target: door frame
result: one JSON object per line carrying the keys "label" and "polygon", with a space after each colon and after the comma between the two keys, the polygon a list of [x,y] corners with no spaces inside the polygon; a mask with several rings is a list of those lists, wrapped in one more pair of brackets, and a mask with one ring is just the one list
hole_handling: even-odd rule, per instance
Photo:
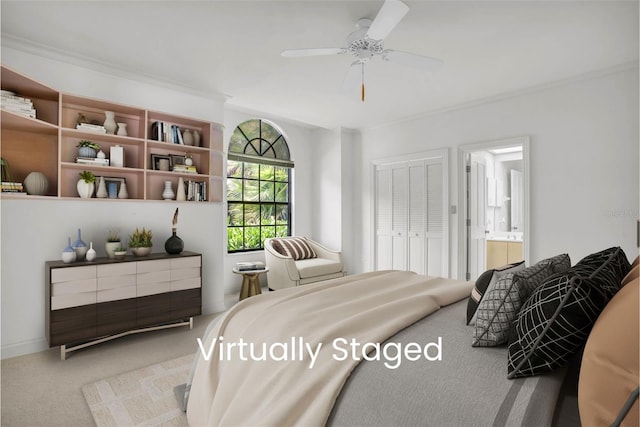
{"label": "door frame", "polygon": [[458,148],[458,204],[459,208],[458,221],[458,278],[461,280],[470,280],[466,278],[467,270],[467,244],[468,240],[466,223],[467,217],[467,191],[466,164],[465,160],[468,154],[479,151],[487,151],[491,149],[511,147],[519,145],[522,146],[523,158],[523,175],[524,183],[523,206],[524,219],[523,242],[523,259],[530,260],[530,244],[531,240],[530,225],[530,136],[520,136],[516,137],[461,145]]}
{"label": "door frame", "polygon": [[371,240],[370,251],[370,265],[372,269],[376,268],[377,261],[376,234],[376,209],[377,203],[376,168],[381,165],[393,164],[407,162],[415,160],[440,159],[443,168],[443,250],[446,254],[443,263],[443,277],[450,277],[451,265],[450,234],[449,207],[449,149],[445,148],[397,156],[375,159],[370,161],[370,176],[371,201],[370,210],[370,236]]}

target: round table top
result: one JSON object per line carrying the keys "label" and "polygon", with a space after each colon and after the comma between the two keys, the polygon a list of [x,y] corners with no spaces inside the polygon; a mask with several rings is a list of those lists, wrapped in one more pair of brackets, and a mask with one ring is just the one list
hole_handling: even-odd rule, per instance
{"label": "round table top", "polygon": [[233,273],[240,274],[254,274],[252,275],[258,274],[265,273],[269,271],[269,268],[265,266],[264,268],[252,270],[238,270],[235,266],[232,270]]}

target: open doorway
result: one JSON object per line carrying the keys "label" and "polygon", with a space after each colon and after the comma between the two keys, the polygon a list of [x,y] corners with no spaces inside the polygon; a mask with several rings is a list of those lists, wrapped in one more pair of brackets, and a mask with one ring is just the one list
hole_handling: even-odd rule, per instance
{"label": "open doorway", "polygon": [[521,260],[528,259],[530,242],[529,223],[529,137],[519,137],[460,146],[459,151],[459,204],[461,208],[459,216],[459,277],[468,280],[475,280],[485,270]]}

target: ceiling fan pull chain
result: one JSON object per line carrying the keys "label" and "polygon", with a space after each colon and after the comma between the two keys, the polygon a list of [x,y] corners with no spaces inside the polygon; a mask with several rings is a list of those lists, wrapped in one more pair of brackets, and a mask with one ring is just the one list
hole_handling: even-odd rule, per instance
{"label": "ceiling fan pull chain", "polygon": [[363,103],[365,100],[365,94],[364,75],[364,63],[362,63],[362,76],[361,95],[361,99]]}

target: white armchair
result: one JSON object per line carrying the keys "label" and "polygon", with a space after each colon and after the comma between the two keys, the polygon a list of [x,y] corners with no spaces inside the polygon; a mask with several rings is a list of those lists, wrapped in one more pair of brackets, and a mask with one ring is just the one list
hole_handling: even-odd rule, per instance
{"label": "white armchair", "polygon": [[[317,243],[304,237],[285,238],[266,239],[264,243],[266,265],[269,269],[267,276],[269,289],[276,290],[344,276],[346,273],[340,252],[328,249]],[[297,256],[290,256],[282,247],[281,241],[289,239],[306,242],[315,253],[316,257],[308,258],[303,255],[301,259],[293,259]]]}

